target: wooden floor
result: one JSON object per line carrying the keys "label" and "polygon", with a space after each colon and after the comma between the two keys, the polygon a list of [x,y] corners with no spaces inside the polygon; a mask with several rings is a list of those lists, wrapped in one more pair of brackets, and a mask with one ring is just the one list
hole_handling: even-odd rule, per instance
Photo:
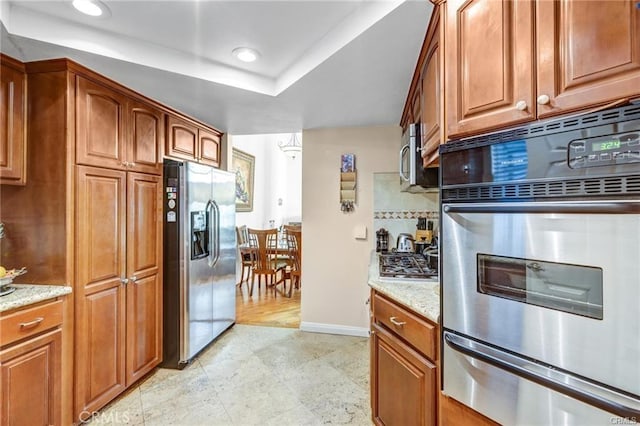
{"label": "wooden floor", "polygon": [[300,290],[294,289],[291,298],[281,293],[282,285],[278,286],[277,294],[274,296],[273,287],[265,288],[264,281],[260,289],[258,289],[257,277],[254,286],[253,296],[249,298],[249,286],[244,282],[241,287],[237,287],[236,294],[236,322],[239,324],[269,326],[274,327],[298,328],[300,324]]}

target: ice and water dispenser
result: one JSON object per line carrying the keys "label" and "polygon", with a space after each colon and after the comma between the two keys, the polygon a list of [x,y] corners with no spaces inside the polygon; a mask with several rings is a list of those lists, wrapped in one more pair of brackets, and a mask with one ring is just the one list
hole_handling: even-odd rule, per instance
{"label": "ice and water dispenser", "polygon": [[191,248],[191,259],[197,259],[209,256],[210,252],[209,245],[208,216],[206,211],[195,211],[191,213],[191,228],[190,232],[192,240]]}

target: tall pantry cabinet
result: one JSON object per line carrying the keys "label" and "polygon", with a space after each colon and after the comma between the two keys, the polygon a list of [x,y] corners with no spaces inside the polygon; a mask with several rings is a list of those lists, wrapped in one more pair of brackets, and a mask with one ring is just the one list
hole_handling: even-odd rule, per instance
{"label": "tall pantry cabinet", "polygon": [[[164,112],[145,98],[71,61],[63,59],[26,63],[30,89],[29,140],[34,150],[53,151],[52,163],[46,165],[59,185],[48,193],[48,198],[61,199],[59,211],[66,219],[58,235],[66,243],[57,246],[66,281],[73,286],[75,328],[73,349],[74,355],[73,419],[77,420],[102,407],[161,362],[162,352],[162,148],[164,144]],[[52,251],[44,257],[56,258]]]}
{"label": "tall pantry cabinet", "polygon": [[101,408],[132,383],[155,367],[162,360],[161,323],[162,207],[161,156],[159,151],[163,144],[164,117],[162,112],[129,97],[101,81],[76,76],[76,221],[77,239],[76,268],[76,349],[84,355],[76,360],[76,410],[90,412]]}

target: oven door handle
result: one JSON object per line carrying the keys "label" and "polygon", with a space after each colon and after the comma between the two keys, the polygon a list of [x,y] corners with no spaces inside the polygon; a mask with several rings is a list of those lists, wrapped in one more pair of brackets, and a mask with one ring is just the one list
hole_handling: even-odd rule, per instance
{"label": "oven door handle", "polygon": [[626,213],[631,214],[640,212],[640,203],[636,202],[582,202],[578,203],[556,202],[528,202],[524,203],[499,203],[465,204],[448,204],[443,206],[444,213],[557,213],[580,214],[622,214]]}
{"label": "oven door handle", "polygon": [[453,349],[463,354],[481,361],[548,388],[604,410],[626,418],[640,418],[640,399],[634,398],[631,394],[627,394],[617,391],[576,375],[546,366],[503,351],[449,332],[444,330],[444,341]]}

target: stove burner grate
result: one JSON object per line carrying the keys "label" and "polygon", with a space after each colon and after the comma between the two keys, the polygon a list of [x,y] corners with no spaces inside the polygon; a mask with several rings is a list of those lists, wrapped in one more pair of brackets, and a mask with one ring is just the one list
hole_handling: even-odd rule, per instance
{"label": "stove burner grate", "polygon": [[379,256],[380,276],[383,277],[423,279],[434,277],[438,275],[437,271],[429,268],[428,263],[423,255],[411,253],[386,253]]}

